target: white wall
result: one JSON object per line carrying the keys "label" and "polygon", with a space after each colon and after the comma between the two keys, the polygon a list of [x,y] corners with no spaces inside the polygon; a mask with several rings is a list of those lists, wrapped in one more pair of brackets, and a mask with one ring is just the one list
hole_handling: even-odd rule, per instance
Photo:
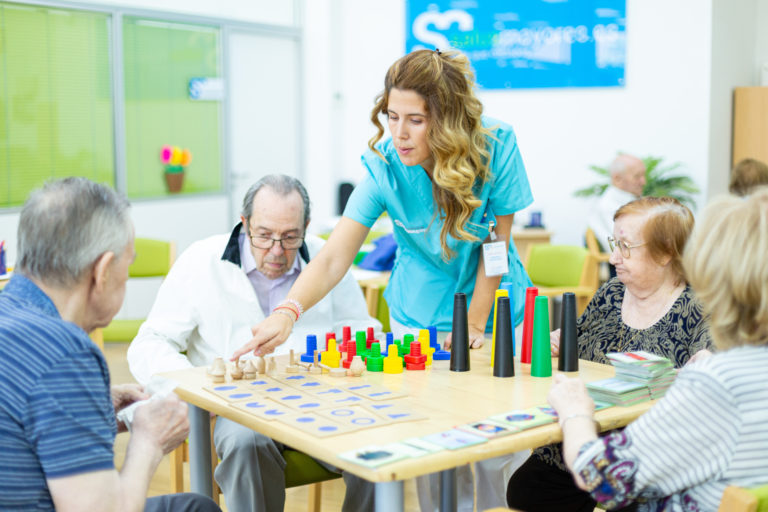
{"label": "white wall", "polygon": [[[545,224],[554,231],[554,241],[558,243],[581,243],[590,201],[573,198],[572,191],[596,181],[596,175],[587,169],[590,164],[607,165],[618,151],[663,157],[667,163],[682,162],[681,170],[690,174],[702,189],[699,205],[709,189],[710,88],[712,45],[712,0],[628,0],[626,86],[621,88],[549,89],[480,92],[486,114],[511,123],[515,128],[535,198],[532,209],[543,211]],[[373,98],[380,90],[387,67],[404,52],[404,11],[402,7],[374,0],[344,0],[346,20],[342,54],[345,82],[344,109],[344,167],[339,175],[356,182],[361,178],[359,157],[373,131],[368,118]],[[746,62],[745,67],[753,66],[753,59],[731,54],[732,61]],[[529,212],[522,212],[516,221],[526,223]],[[745,13],[733,14],[754,23]],[[732,2],[716,0],[724,8]],[[755,0],[744,0],[745,6]]]}
{"label": "white wall", "polygon": [[[489,91],[479,93],[488,114],[514,125],[535,197],[534,209],[543,211],[546,224],[555,232],[555,243],[580,243],[590,202],[571,197],[572,191],[597,179],[588,169],[589,164],[607,164],[618,150],[663,157],[667,163],[679,162],[701,187],[700,208],[706,197],[725,191],[730,160],[731,88],[737,85],[758,85],[759,66],[768,61],[768,35],[760,28],[768,25],[768,0],[627,0],[627,46],[626,87],[610,88]],[[299,14],[304,28],[303,46],[305,171],[303,177],[313,199],[313,223],[316,228],[327,225],[336,208],[336,191],[339,181],[357,182],[361,177],[359,158],[374,131],[368,119],[375,95],[380,92],[386,68],[404,52],[404,2],[372,0],[303,0],[303,12],[294,10],[294,2],[177,0],[115,0],[114,4],[236,19],[240,21],[289,24]],[[134,212],[138,235],[177,239],[181,250],[193,240],[231,228],[225,196],[136,202]],[[13,262],[17,213],[0,214],[0,236],[9,239],[9,260]],[[93,5],[111,5],[113,0],[93,0]],[[522,212],[517,219],[520,224],[528,221],[528,212]]]}

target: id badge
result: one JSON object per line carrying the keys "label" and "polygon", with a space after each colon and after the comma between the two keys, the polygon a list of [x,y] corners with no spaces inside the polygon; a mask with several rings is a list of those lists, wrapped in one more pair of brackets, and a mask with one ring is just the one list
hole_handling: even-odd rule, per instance
{"label": "id badge", "polygon": [[483,257],[486,277],[492,277],[508,273],[509,269],[507,245],[505,241],[499,241],[495,242],[483,243]]}

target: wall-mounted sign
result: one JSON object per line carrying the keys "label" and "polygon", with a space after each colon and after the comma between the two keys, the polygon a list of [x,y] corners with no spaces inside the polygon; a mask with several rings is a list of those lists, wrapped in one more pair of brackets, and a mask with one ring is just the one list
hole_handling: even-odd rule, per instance
{"label": "wall-mounted sign", "polygon": [[214,77],[194,77],[189,80],[188,90],[190,99],[195,100],[220,101],[224,99],[224,82],[222,78]]}
{"label": "wall-mounted sign", "polygon": [[421,49],[455,49],[464,52],[471,61],[480,87],[487,89],[522,88],[624,86],[626,0],[406,0],[406,52]]}

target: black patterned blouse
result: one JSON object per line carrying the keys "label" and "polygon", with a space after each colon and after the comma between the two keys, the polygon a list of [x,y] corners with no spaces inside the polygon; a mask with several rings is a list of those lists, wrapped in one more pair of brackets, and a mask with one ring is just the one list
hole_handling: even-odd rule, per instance
{"label": "black patterned blouse", "polygon": [[[579,345],[579,358],[605,364],[611,364],[605,354],[612,352],[620,352],[642,350],[668,358],[678,368],[682,366],[699,350],[710,349],[712,344],[707,320],[703,315],[701,305],[694,297],[690,285],[686,287],[667,313],[655,324],[645,329],[634,329],[623,323],[621,316],[621,309],[626,286],[617,278],[613,278],[604,284],[597,292],[577,322],[577,334]],[[534,455],[546,462],[567,471],[560,452],[561,444],[540,447],[534,450]]]}

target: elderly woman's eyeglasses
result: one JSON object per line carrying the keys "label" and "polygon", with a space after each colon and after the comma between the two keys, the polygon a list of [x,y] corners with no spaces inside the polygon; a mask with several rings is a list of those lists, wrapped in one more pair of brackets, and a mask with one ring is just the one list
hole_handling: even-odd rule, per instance
{"label": "elderly woman's eyeglasses", "polygon": [[304,237],[287,237],[280,239],[275,239],[265,236],[256,236],[250,235],[251,245],[255,248],[269,250],[273,247],[275,242],[279,242],[283,250],[294,250],[300,248],[304,240]]}
{"label": "elderly woman's eyeglasses", "polygon": [[646,245],[646,242],[639,244],[631,245],[625,241],[618,239],[618,240],[611,236],[608,236],[607,239],[609,246],[611,252],[614,252],[617,247],[623,257],[629,259],[630,257],[630,249],[640,247]]}

